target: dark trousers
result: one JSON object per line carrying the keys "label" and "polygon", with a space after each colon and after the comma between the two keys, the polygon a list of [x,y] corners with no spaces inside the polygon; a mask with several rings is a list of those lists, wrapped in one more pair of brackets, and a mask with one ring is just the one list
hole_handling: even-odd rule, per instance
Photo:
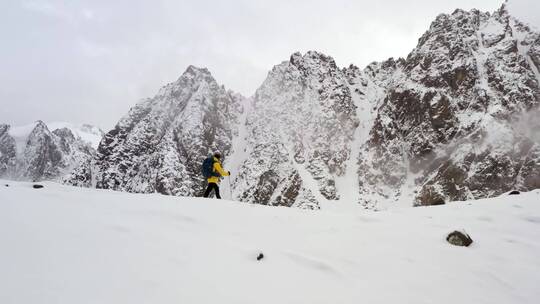
{"label": "dark trousers", "polygon": [[203,196],[203,197],[207,198],[210,194],[212,190],[215,190],[215,195],[217,199],[221,199],[219,191],[219,187],[218,184],[214,183],[208,183],[207,189],[206,190]]}

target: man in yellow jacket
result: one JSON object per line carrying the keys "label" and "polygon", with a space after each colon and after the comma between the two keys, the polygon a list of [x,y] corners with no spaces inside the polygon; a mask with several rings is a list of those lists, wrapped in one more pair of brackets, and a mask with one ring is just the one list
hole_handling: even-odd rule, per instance
{"label": "man in yellow jacket", "polygon": [[230,175],[230,171],[224,171],[221,165],[220,158],[221,160],[221,155],[219,152],[215,152],[213,156],[214,163],[213,164],[213,173],[217,173],[207,178],[208,184],[207,188],[204,194],[204,198],[208,197],[212,190],[215,190],[215,194],[217,199],[221,199],[219,191],[219,187],[218,185],[222,176],[228,176]]}

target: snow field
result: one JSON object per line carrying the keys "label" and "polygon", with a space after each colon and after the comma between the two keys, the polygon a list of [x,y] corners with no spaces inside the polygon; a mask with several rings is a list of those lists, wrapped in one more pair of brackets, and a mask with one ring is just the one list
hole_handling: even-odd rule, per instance
{"label": "snow field", "polygon": [[[44,189],[33,189],[29,183],[0,181],[0,303],[332,303],[536,303],[540,297],[540,190],[522,194],[434,207],[402,208],[379,212],[352,210],[341,212],[325,210],[316,211],[264,206],[197,198],[181,198],[150,194],[134,194],[63,186],[53,183],[43,183]],[[464,229],[476,241],[468,248],[450,246],[444,239],[454,229]],[[260,261],[255,260],[260,251],[266,256]]]}

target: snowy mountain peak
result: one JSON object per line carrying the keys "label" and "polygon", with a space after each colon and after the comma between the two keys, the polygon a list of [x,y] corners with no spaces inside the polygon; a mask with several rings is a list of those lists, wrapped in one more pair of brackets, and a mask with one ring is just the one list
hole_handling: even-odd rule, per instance
{"label": "snowy mountain peak", "polygon": [[183,74],[198,75],[207,75],[205,76],[211,75],[210,71],[206,68],[200,68],[193,65],[189,65],[186,70]]}
{"label": "snowy mountain peak", "polygon": [[27,140],[26,138],[27,144],[32,140],[37,137],[46,136],[50,136],[50,131],[46,124],[43,121],[39,120],[35,122],[34,127],[30,133],[28,135]]}
{"label": "snowy mountain peak", "polygon": [[66,128],[70,130],[73,135],[77,138],[91,145],[96,150],[101,140],[105,133],[98,127],[93,125],[87,124],[76,124],[65,122],[50,122],[46,124],[50,130],[54,131],[54,130]]}
{"label": "snowy mountain peak", "polygon": [[502,17],[502,16],[506,16],[510,17],[511,15],[507,7],[507,0],[501,5],[501,7],[499,9],[495,11],[495,13]]}
{"label": "snowy mountain peak", "polygon": [[162,98],[168,98],[172,100],[178,100],[178,97],[184,94],[189,91],[194,92],[204,90],[209,87],[213,87],[214,88],[219,86],[217,82],[211,74],[209,70],[205,68],[200,68],[190,65],[175,82],[170,83],[161,88],[156,96],[162,96]]}
{"label": "snowy mountain peak", "polygon": [[190,65],[175,83],[177,86],[181,86],[187,84],[185,83],[190,83],[194,84],[202,82],[211,83],[217,83],[207,68],[201,68]]}
{"label": "snowy mountain peak", "polygon": [[55,123],[47,124],[39,120],[34,123],[28,125],[10,128],[10,125],[1,125],[0,130],[0,177],[25,180],[59,180],[81,162],[85,162],[94,155],[95,151],[86,140],[80,137],[81,132],[77,133],[70,123]]}
{"label": "snowy mountain peak", "polygon": [[460,10],[438,16],[407,57],[372,63],[362,70],[357,67],[338,68],[333,58],[319,52],[293,53],[288,60],[274,66],[249,102],[220,86],[207,69],[189,66],[178,80],[163,87],[157,95],[138,104],[106,135],[99,148],[95,173],[85,167],[75,176],[76,184],[97,176],[96,187],[138,192],[156,192],[175,195],[200,195],[204,182],[199,172],[200,158],[215,150],[223,151],[225,166],[232,165],[231,192],[233,199],[253,203],[314,208],[348,202],[361,204],[367,208],[384,208],[392,204],[415,205],[442,204],[449,201],[494,196],[514,188],[525,190],[540,186],[540,145],[513,125],[520,116],[538,108],[540,100],[540,35],[511,17],[504,6],[493,14],[472,10]]}
{"label": "snowy mountain peak", "polygon": [[34,131],[35,130],[37,130],[37,132],[42,131],[49,131],[48,127],[47,126],[43,121],[39,120],[38,119],[35,123]]}
{"label": "snowy mountain peak", "polygon": [[337,66],[333,58],[324,54],[320,52],[314,51],[309,51],[303,55],[301,53],[297,52],[291,55],[289,60],[290,64],[296,67],[296,68],[304,73],[314,74],[318,74],[326,72],[330,70],[336,70]]}
{"label": "snowy mountain peak", "polygon": [[242,111],[241,96],[232,94],[219,85],[207,69],[189,66],[178,80],[163,87],[156,95],[137,104],[129,112],[114,128],[105,135],[99,147],[95,167],[84,166],[75,170],[68,182],[78,185],[90,186],[94,184],[100,188],[122,190],[134,192],[156,192],[175,195],[200,195],[204,183],[199,170],[201,157],[206,157],[210,151],[220,150],[226,155],[230,152],[233,135],[238,133],[238,117]]}
{"label": "snowy mountain peak", "polygon": [[443,203],[447,201],[490,196],[515,188],[529,189],[540,168],[532,164],[536,162],[539,145],[524,145],[519,153],[515,151],[513,138],[521,138],[512,129],[512,119],[539,106],[540,93],[537,63],[540,43],[539,35],[509,16],[504,7],[494,14],[472,11],[457,10],[451,15],[439,15],[419,41],[418,45],[398,67],[391,77],[385,98],[377,115],[367,148],[370,152],[362,154],[363,164],[370,164],[361,168],[361,184],[366,197],[375,193],[379,194],[379,201],[389,198],[399,201],[427,205]]}
{"label": "snowy mountain peak", "polygon": [[74,141],[75,140],[75,136],[72,131],[68,128],[64,127],[64,128],[55,129],[52,133],[62,138],[70,141]]}

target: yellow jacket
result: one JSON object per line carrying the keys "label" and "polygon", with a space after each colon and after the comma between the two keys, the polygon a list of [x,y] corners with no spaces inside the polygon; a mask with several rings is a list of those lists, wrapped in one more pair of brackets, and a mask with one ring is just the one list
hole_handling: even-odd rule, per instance
{"label": "yellow jacket", "polygon": [[[229,176],[229,172],[228,171],[224,171],[219,160],[215,157],[214,156],[213,172],[217,172],[218,173],[222,176]],[[220,177],[214,176],[207,178],[208,183],[216,183],[216,184],[220,182]]]}

